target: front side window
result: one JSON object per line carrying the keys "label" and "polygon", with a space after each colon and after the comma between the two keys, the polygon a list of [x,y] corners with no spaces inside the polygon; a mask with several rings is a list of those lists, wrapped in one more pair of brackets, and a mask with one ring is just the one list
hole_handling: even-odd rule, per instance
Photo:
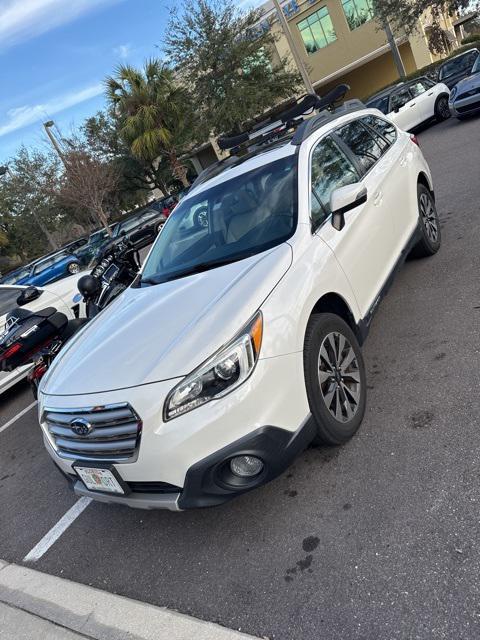
{"label": "front side window", "polygon": [[373,18],[374,16],[372,0],[342,0],[343,9],[350,30],[354,30]]}
{"label": "front side window", "polygon": [[298,27],[307,52],[311,54],[333,42],[337,39],[336,33],[327,7],[323,7],[304,20],[298,23]]}
{"label": "front side window", "polygon": [[390,112],[398,111],[406,105],[406,104],[412,100],[412,96],[408,88],[405,88],[393,94],[392,95],[390,103]]}
{"label": "front side window", "polygon": [[410,91],[414,97],[421,95],[433,87],[435,85],[431,81],[425,78],[422,78],[409,85]]}
{"label": "front side window", "polygon": [[312,199],[311,209],[312,227],[315,229],[322,224],[331,213],[330,202],[331,195],[336,189],[359,181],[360,177],[355,167],[339,147],[331,138],[327,137],[318,143],[313,152],[311,164],[311,177]]}
{"label": "front side window", "polygon": [[297,219],[296,193],[297,187],[296,155],[292,155],[264,165],[207,189],[182,201],[172,213],[157,240],[144,267],[142,283],[155,284],[197,273],[247,258],[285,242],[295,231]]}
{"label": "front side window", "polygon": [[368,172],[373,167],[383,154],[383,150],[379,144],[375,139],[374,135],[358,120],[350,123],[336,131],[337,134],[350,149],[353,153],[361,166],[364,172]]}

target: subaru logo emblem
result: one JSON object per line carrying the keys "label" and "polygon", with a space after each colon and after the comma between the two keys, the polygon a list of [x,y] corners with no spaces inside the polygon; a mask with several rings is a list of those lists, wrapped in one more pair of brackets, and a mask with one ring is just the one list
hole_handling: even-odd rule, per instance
{"label": "subaru logo emblem", "polygon": [[85,437],[92,433],[94,429],[93,425],[85,419],[81,418],[76,418],[70,422],[70,427],[73,432],[78,436]]}

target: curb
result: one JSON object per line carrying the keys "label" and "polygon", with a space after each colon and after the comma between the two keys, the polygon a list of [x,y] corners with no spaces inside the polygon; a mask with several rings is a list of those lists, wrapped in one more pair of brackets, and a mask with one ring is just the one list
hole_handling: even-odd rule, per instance
{"label": "curb", "polygon": [[251,636],[172,611],[106,592],[61,578],[0,560],[0,602],[24,611],[69,630],[88,636],[96,640],[256,640]]}

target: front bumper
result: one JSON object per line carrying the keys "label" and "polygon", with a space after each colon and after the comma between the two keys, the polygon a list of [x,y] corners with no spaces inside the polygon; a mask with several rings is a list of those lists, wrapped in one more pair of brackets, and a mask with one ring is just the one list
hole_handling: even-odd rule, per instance
{"label": "front bumper", "polygon": [[[41,419],[44,407],[55,410],[92,406],[101,406],[128,401],[143,422],[138,458],[123,463],[114,462],[114,467],[122,479],[132,490],[126,497],[88,491],[77,478],[72,468],[72,461],[60,456],[45,437],[47,450],[64,475],[73,482],[75,493],[105,502],[115,502],[138,508],[179,510],[217,505],[267,482],[282,473],[301,449],[305,448],[313,437],[311,421],[304,418],[309,415],[303,372],[303,353],[297,353],[259,361],[253,374],[242,386],[223,398],[209,403],[166,423],[162,419],[164,400],[177,380],[169,381],[121,391],[81,396],[42,396],[39,409]],[[246,483],[228,483],[222,475],[225,462],[237,455],[256,455],[264,461],[265,469],[259,476]]]}
{"label": "front bumper", "polygon": [[480,112],[480,93],[477,93],[476,95],[461,99],[457,99],[449,104],[451,112],[454,117],[460,117],[469,115],[473,115]]}
{"label": "front bumper", "polygon": [[[242,494],[264,485],[280,475],[288,468],[296,456],[309,445],[315,435],[315,426],[310,415],[295,433],[269,426],[257,430],[248,436],[198,462],[187,471],[185,485],[177,491],[172,487],[171,492],[161,493],[142,493],[141,489],[122,496],[96,492],[88,490],[83,483],[71,474],[64,474],[73,486],[74,493],[80,497],[89,497],[100,502],[122,504],[129,507],[148,510],[163,509],[174,511],[218,506]],[[229,476],[225,474],[225,466],[231,458],[239,455],[254,455],[263,461],[264,469],[257,477],[248,479],[235,478],[234,484]]]}

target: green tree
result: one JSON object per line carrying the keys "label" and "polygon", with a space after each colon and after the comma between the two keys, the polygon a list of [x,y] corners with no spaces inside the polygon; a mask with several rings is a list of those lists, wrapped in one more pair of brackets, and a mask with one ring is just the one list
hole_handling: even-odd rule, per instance
{"label": "green tree", "polygon": [[443,17],[452,16],[456,13],[464,13],[480,7],[478,0],[442,0],[374,0],[374,9],[377,16],[383,21],[389,21],[395,29],[403,29],[409,34],[414,33],[418,26],[418,21],[425,11],[431,10],[432,22],[429,32],[429,47],[433,53],[444,53],[448,48],[446,36],[441,23]]}
{"label": "green tree", "polygon": [[55,228],[62,223],[62,212],[58,207],[53,193],[60,174],[60,165],[57,156],[21,147],[17,153],[9,162],[9,171],[0,182],[0,228],[7,237],[8,241],[7,249],[10,254],[17,254],[25,258],[40,254],[46,250],[54,250],[59,248],[54,236]]}
{"label": "green tree", "polygon": [[145,63],[144,68],[140,70],[128,65],[122,65],[117,69],[115,76],[107,78],[107,98],[119,121],[119,130],[121,137],[136,158],[153,168],[152,177],[156,180],[156,168],[162,160],[167,162],[174,177],[180,180],[184,186],[188,186],[187,169],[181,157],[195,143],[195,119],[191,97],[186,89],[178,83],[172,70],[159,60],[151,59]]}
{"label": "green tree", "polygon": [[300,81],[298,74],[288,71],[287,59],[274,60],[274,38],[268,24],[259,24],[261,13],[257,10],[243,11],[231,0],[184,0],[183,4],[172,12],[166,36],[165,51],[184,83],[189,87],[196,100],[197,118],[201,120],[205,132],[222,133],[239,130],[244,123],[270,108],[277,102],[290,97],[298,89]]}

